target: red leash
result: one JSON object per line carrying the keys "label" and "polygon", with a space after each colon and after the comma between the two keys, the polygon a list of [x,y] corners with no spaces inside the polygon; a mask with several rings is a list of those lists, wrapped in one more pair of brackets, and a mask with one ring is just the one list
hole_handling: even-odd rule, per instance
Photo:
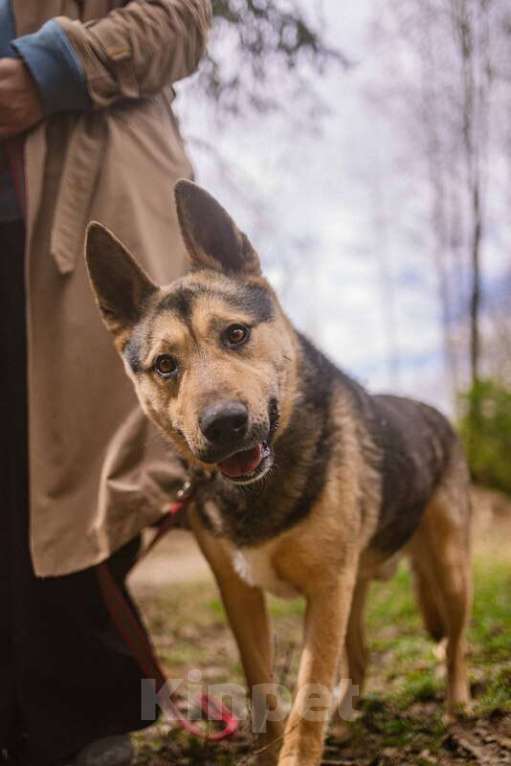
{"label": "red leash", "polygon": [[[122,590],[114,579],[106,562],[97,566],[98,578],[102,593],[111,618],[119,633],[135,658],[145,677],[156,680],[158,692],[167,684],[167,679],[156,656],[154,649],[144,629],[126,598]],[[236,716],[220,702],[204,693],[199,696],[198,702],[207,720],[219,721],[224,725],[219,731],[209,732],[188,720],[181,712],[174,694],[172,694],[168,685],[169,692],[160,703],[170,717],[190,734],[208,741],[219,741],[231,736],[238,730],[239,722]],[[145,557],[166,534],[171,529],[176,527],[176,517],[185,511],[195,492],[195,485],[188,480],[178,494],[178,498],[170,507],[168,512],[159,524],[158,529],[149,545],[138,559],[137,563]]]}

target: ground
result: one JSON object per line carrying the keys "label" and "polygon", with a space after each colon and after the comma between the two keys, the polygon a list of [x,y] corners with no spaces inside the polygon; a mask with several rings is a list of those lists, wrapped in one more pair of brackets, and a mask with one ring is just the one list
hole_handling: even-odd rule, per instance
{"label": "ground", "polygon": [[[442,650],[426,637],[415,605],[409,572],[404,561],[391,582],[373,584],[367,618],[371,657],[368,686],[360,709],[350,724],[351,738],[348,742],[337,741],[333,731],[327,743],[323,764],[352,764],[358,766],[494,766],[511,763],[511,504],[487,493],[475,492],[474,565],[475,597],[470,632],[470,668],[474,706],[471,716],[449,727],[443,723],[444,676],[441,658]],[[243,682],[234,643],[224,620],[221,604],[207,568],[186,533],[173,532],[160,550],[153,554],[132,577],[132,586],[169,677],[186,679],[190,670],[199,670],[204,683]],[[226,743],[205,745],[162,722],[136,735],[137,766],[192,766],[250,766],[255,762],[249,735],[244,732]],[[275,633],[277,678],[282,685],[291,689],[300,646],[302,603],[270,600]],[[187,688],[193,692],[195,677]]]}

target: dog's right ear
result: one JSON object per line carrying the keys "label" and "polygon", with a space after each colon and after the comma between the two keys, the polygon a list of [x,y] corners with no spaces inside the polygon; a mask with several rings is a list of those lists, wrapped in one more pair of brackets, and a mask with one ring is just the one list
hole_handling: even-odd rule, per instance
{"label": "dog's right ear", "polygon": [[258,256],[245,234],[240,231],[230,216],[217,200],[204,189],[191,181],[183,179],[176,183],[174,191],[179,222],[184,241],[193,264],[197,268],[208,268],[234,275],[249,276],[257,276],[261,274],[261,268]]}
{"label": "dog's right ear", "polygon": [[97,222],[91,222],[87,228],[85,248],[86,258],[89,274],[98,305],[107,328],[115,335],[134,327],[141,317],[144,303],[158,289],[124,246],[106,227]]}

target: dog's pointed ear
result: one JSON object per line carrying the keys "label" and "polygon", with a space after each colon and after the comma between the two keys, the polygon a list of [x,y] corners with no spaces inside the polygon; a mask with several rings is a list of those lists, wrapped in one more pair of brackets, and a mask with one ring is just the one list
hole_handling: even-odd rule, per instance
{"label": "dog's pointed ear", "polygon": [[199,268],[208,268],[234,275],[261,275],[260,259],[245,234],[240,231],[232,219],[222,206],[207,192],[202,188],[189,180],[179,180],[175,187],[175,197],[181,232],[193,265]]}
{"label": "dog's pointed ear", "polygon": [[158,289],[145,273],[122,243],[104,226],[97,222],[91,222],[87,228],[85,248],[86,258],[89,274],[98,305],[107,328],[115,335],[134,326],[140,319],[144,303]]}

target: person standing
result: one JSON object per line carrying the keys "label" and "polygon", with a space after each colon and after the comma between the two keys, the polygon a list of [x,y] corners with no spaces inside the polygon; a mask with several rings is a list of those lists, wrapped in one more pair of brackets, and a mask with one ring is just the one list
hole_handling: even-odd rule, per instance
{"label": "person standing", "polygon": [[137,550],[139,530],[159,519],[179,474],[137,406],[133,392],[94,306],[82,255],[85,227],[92,218],[112,228],[159,283],[169,281],[183,270],[185,259],[172,199],[173,183],[192,174],[172,109],[172,84],[194,72],[204,51],[211,18],[210,0],[0,0],[0,424],[2,502],[0,515],[0,761],[27,766],[127,766],[133,758],[126,734],[147,724],[140,719],[140,670],[111,624],[97,585],[95,565],[106,560],[121,583]]}

